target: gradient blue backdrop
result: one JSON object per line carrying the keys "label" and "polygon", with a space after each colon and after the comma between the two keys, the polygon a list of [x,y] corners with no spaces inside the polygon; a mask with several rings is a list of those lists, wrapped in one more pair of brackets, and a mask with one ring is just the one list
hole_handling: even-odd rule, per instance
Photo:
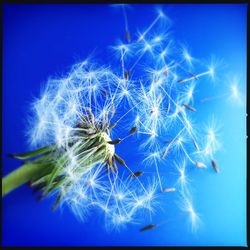
{"label": "gradient blue backdrop", "polygon": [[[181,218],[174,222],[143,233],[138,232],[138,225],[133,225],[120,232],[107,233],[102,225],[102,220],[94,215],[85,223],[79,222],[69,210],[51,212],[52,200],[48,199],[38,204],[29,187],[24,186],[2,199],[2,240],[4,246],[33,245],[193,245],[246,245],[246,110],[244,106],[237,106],[223,98],[200,105],[195,120],[207,122],[213,113],[223,125],[221,131],[222,151],[216,154],[221,173],[217,175],[212,169],[189,173],[192,183],[195,207],[202,219],[203,225],[195,235],[188,230],[186,217],[177,210],[177,205],[168,206],[168,213]],[[102,56],[102,60],[108,62],[109,55],[105,55],[104,49],[120,38],[124,38],[124,24],[121,11],[108,5],[3,5],[3,150],[2,154],[3,176],[21,164],[5,155],[10,152],[21,152],[27,150],[27,140],[25,136],[27,112],[32,98],[39,96],[41,85],[52,75],[60,75],[78,60],[86,58],[95,48],[96,56]],[[211,53],[224,60],[225,67],[218,74],[218,79],[214,83],[204,84],[197,94],[197,99],[212,95],[219,95],[228,91],[232,75],[239,75],[239,85],[243,94],[246,94],[246,23],[247,5],[206,5],[176,5],[172,4],[161,6],[173,22],[172,27],[173,35],[177,40],[188,44],[195,58],[209,59]],[[132,39],[138,30],[143,30],[155,17],[154,7],[150,5],[134,5],[127,12]],[[129,147],[121,146],[124,154]],[[159,220],[156,213],[154,220]]]}

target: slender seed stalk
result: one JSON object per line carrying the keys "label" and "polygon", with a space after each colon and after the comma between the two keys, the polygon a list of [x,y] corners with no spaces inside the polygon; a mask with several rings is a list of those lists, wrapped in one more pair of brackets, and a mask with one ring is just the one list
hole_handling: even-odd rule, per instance
{"label": "slender seed stalk", "polygon": [[42,171],[44,167],[44,165],[42,164],[26,163],[9,174],[2,179],[2,196],[4,196],[16,188],[28,182]]}

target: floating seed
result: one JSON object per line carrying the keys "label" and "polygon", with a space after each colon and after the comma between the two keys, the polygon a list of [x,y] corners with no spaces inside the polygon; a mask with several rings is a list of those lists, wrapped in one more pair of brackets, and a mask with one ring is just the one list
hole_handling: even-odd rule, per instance
{"label": "floating seed", "polygon": [[192,141],[196,149],[199,150],[199,147],[197,143],[193,138]]}
{"label": "floating seed", "polygon": [[126,32],[127,33],[125,33],[128,44],[129,43],[131,42],[131,38],[130,33],[127,29]]}
{"label": "floating seed", "polygon": [[136,171],[138,172],[135,172],[129,175],[131,177],[138,177],[142,175],[143,174],[145,173],[141,171]]}
{"label": "floating seed", "polygon": [[148,230],[154,229],[157,225],[155,224],[150,224],[140,229],[141,232]]}
{"label": "floating seed", "polygon": [[184,82],[186,79],[180,79],[176,82],[180,83]]}
{"label": "floating seed", "polygon": [[117,122],[112,123],[109,127],[109,129],[113,129],[117,124]]}
{"label": "floating seed", "polygon": [[59,204],[63,196],[61,192],[57,197],[55,202],[52,207],[52,210],[55,210]]}
{"label": "floating seed", "polygon": [[183,104],[183,106],[191,111],[195,112],[196,110],[196,109],[186,104]]}
{"label": "floating seed", "polygon": [[112,163],[116,172],[117,170],[118,172],[118,168],[115,161],[114,157],[112,157]]}
{"label": "floating seed", "polygon": [[129,133],[131,135],[135,133],[137,129],[137,127],[135,126],[133,127],[132,127]]}
{"label": "floating seed", "polygon": [[115,160],[120,164],[124,166],[126,166],[126,165],[125,161],[116,154],[114,154]]}
{"label": "floating seed", "polygon": [[125,79],[128,80],[130,75],[130,71],[128,70],[126,71],[125,72]]}
{"label": "floating seed", "polygon": [[107,91],[103,89],[101,91],[105,98],[106,96],[107,98]]}
{"label": "floating seed", "polygon": [[211,162],[213,167],[217,174],[218,172],[219,174],[219,170],[217,164],[213,159]]}
{"label": "floating seed", "polygon": [[107,142],[112,145],[120,144],[119,143],[123,140],[119,138],[112,141]]}
{"label": "floating seed", "polygon": [[200,162],[195,162],[195,165],[200,168],[207,168],[207,167],[204,163]]}
{"label": "floating seed", "polygon": [[163,187],[162,192],[173,192],[177,190],[174,188],[164,188]]}

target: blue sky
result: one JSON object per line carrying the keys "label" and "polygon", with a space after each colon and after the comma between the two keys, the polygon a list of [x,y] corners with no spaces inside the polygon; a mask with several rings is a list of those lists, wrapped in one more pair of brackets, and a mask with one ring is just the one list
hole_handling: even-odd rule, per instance
{"label": "blue sky", "polygon": [[[213,56],[217,64],[214,81],[208,80],[201,81],[196,93],[194,104],[199,108],[196,115],[197,127],[199,129],[214,118],[219,125],[221,148],[215,155],[220,168],[220,174],[215,174],[211,168],[206,171],[199,171],[189,168],[189,176],[192,186],[194,205],[202,220],[202,224],[198,232],[192,233],[184,213],[178,210],[175,201],[175,194],[168,199],[167,211],[175,220],[151,231],[140,233],[136,224],[119,232],[108,233],[102,226],[101,218],[94,215],[85,223],[79,222],[69,210],[52,212],[50,208],[53,202],[50,198],[38,204],[29,187],[25,185],[4,198],[2,202],[2,211],[3,245],[127,245],[196,245],[213,246],[246,245],[246,108],[245,104],[246,88],[246,42],[247,4],[170,4],[161,6],[149,5],[132,5],[127,11],[129,27],[132,39],[136,38],[137,33],[147,27],[155,17],[157,7],[161,7],[171,20],[171,36],[177,41],[189,46],[192,56],[204,62],[209,62]],[[59,76],[68,70],[72,64],[85,58],[95,50],[95,56],[103,63],[108,63],[114,60],[107,47],[124,38],[124,21],[120,10],[109,5],[3,5],[3,154],[2,159],[4,175],[19,166],[20,163],[7,157],[7,153],[25,151],[29,148],[27,137],[27,112],[34,97],[38,97],[42,86],[50,76]],[[230,88],[235,78],[242,95],[242,105],[230,99]],[[155,222],[164,219],[164,214],[160,211],[153,216]],[[129,154],[129,146],[125,144],[118,150]],[[200,102],[204,97],[216,97],[208,102]],[[134,160],[128,156],[128,162]]]}

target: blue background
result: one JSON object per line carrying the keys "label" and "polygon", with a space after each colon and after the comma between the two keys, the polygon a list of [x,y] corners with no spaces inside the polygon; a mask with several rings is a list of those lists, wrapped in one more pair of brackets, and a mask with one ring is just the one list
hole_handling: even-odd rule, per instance
{"label": "blue background", "polygon": [[[187,220],[184,214],[178,211],[176,205],[168,206],[168,214],[180,218],[153,230],[142,233],[138,231],[138,225],[132,225],[120,232],[107,233],[102,225],[102,220],[93,213],[86,223],[79,222],[69,210],[51,212],[52,200],[48,199],[38,204],[29,187],[25,185],[4,198],[2,202],[2,240],[4,246],[35,245],[39,246],[48,245],[195,245],[246,245],[246,106],[237,106],[223,98],[200,104],[196,120],[209,121],[212,113],[223,125],[221,131],[222,150],[215,155],[222,173],[217,175],[212,169],[205,171],[190,171],[189,176],[192,181],[194,205],[204,223],[196,234],[188,230]],[[2,159],[4,175],[19,166],[19,162],[6,156],[9,152],[22,152],[28,149],[26,130],[27,111],[33,98],[39,96],[41,85],[45,83],[49,76],[58,76],[67,70],[75,62],[85,58],[95,50],[96,57],[101,57],[103,63],[108,63],[112,58],[105,48],[124,36],[124,23],[121,10],[107,5],[3,5],[3,146]],[[244,97],[246,90],[246,23],[247,5],[217,5],[176,5],[172,4],[161,7],[172,20],[172,29],[174,38],[188,44],[194,57],[206,59],[212,54],[222,58],[225,66],[218,69],[218,78],[214,83],[204,82],[195,98],[200,99],[210,95],[219,95],[228,91],[231,77],[235,75],[240,77],[239,85]],[[130,30],[133,40],[137,31],[145,29],[155,17],[154,5],[134,5],[127,11]],[[164,217],[162,213],[156,213],[153,218],[157,221]],[[120,148],[125,155],[129,149],[126,145]]]}

